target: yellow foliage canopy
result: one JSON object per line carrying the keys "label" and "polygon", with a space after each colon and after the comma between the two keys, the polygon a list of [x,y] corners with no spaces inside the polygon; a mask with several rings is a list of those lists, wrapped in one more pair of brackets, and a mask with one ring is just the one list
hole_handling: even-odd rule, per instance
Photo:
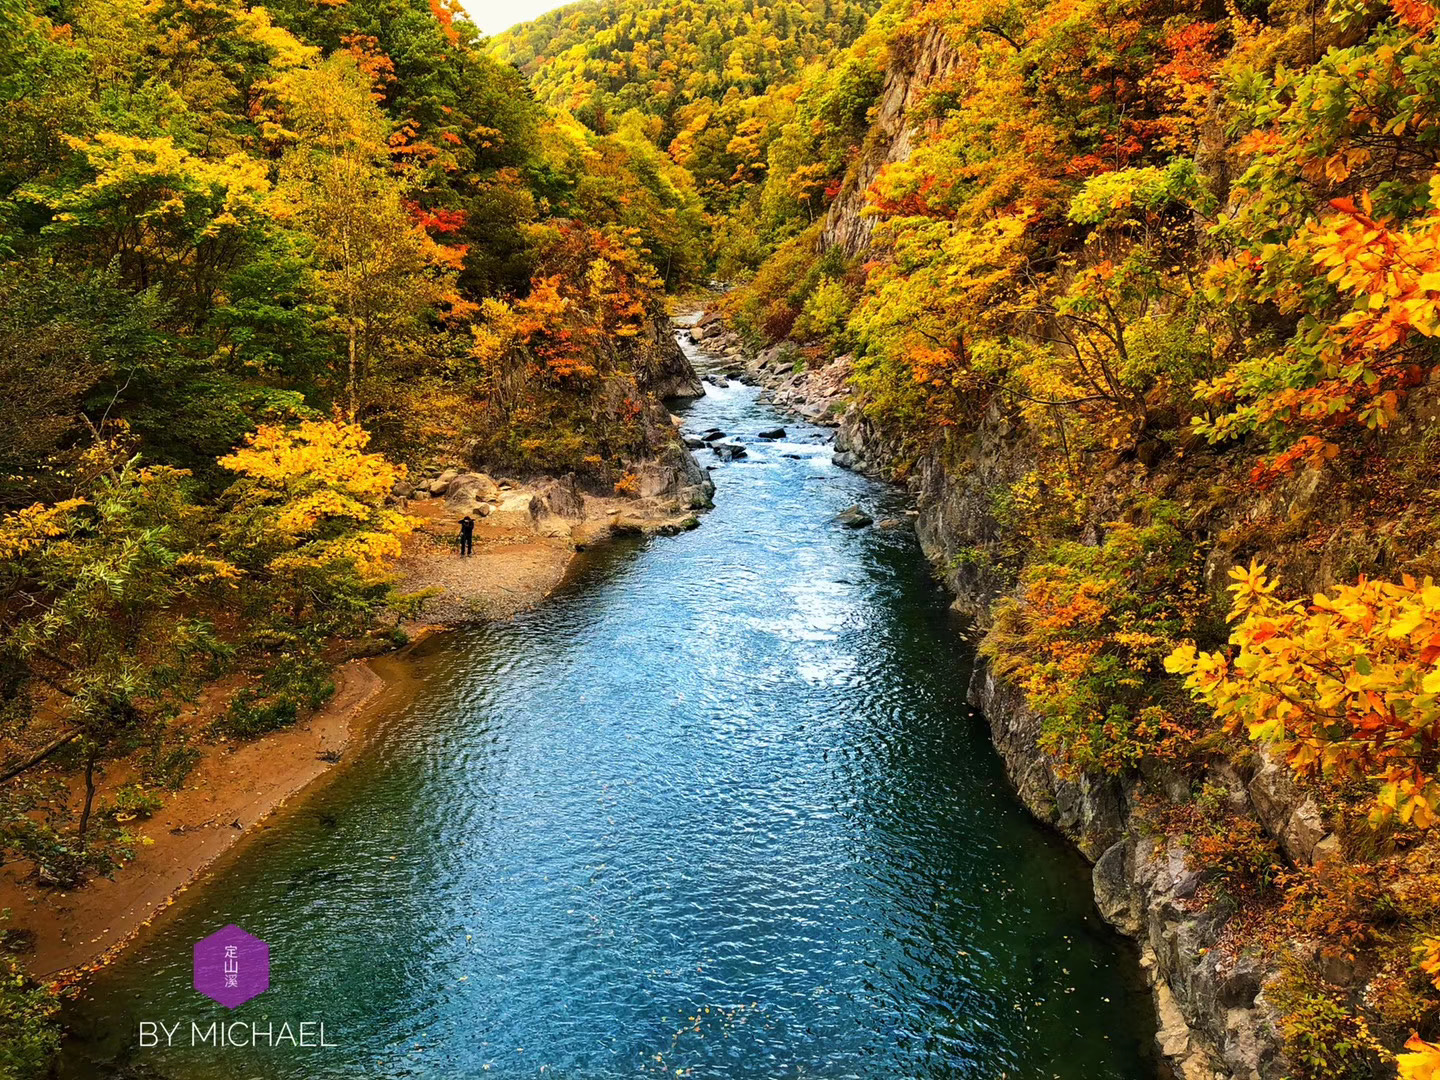
{"label": "yellow foliage canopy", "polygon": [[1440,586],[1406,576],[1399,584],[1365,579],[1314,596],[1310,604],[1276,599],[1277,581],[1268,578],[1263,563],[1232,570],[1232,653],[1198,652],[1192,644],[1179,647],[1166,659],[1167,670],[1187,674],[1185,685],[1195,697],[1209,704],[1229,731],[1246,729],[1250,738],[1282,745],[1294,770],[1302,775],[1379,780],[1372,817],[1377,823],[1393,818],[1426,829],[1440,820],[1440,783],[1437,779],[1437,724],[1440,714]]}
{"label": "yellow foliage canopy", "polygon": [[234,490],[242,508],[249,509],[266,545],[275,551],[268,568],[276,574],[292,574],[341,561],[351,561],[364,581],[385,581],[389,561],[400,554],[400,541],[414,529],[417,520],[384,505],[395,484],[406,475],[405,466],[389,462],[383,455],[365,452],[370,436],[360,425],[330,420],[302,422],[296,429],[266,424],[248,438],[244,447],[220,459],[219,465],[242,475]]}

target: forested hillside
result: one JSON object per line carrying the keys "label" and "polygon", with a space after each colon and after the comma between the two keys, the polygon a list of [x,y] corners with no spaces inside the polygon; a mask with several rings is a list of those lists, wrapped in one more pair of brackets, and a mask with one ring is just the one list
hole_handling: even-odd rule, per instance
{"label": "forested hillside", "polygon": [[[813,215],[823,196],[826,176],[815,160],[824,158],[832,174],[844,163],[834,157],[864,134],[865,112],[879,86],[880,67],[843,55],[865,32],[875,0],[810,0],[806,3],[751,0],[704,3],[660,4],[638,0],[604,0],[572,5],[507,33],[494,42],[494,54],[528,74],[541,100],[568,111],[597,133],[618,129],[642,132],[693,178],[720,244],[712,253],[722,274],[730,278],[758,261],[761,241],[751,222],[767,167],[767,151],[782,127],[790,126],[791,144],[776,151],[789,156],[779,167],[803,170],[783,195],[784,208],[766,207],[770,229],[779,225],[778,215],[802,206]],[[826,71],[839,58],[841,71]]]}
{"label": "forested hillside", "polygon": [[[1426,3],[1226,6],[1087,0],[998,3],[890,4],[853,46],[788,90],[747,107],[774,119],[744,151],[759,179],[722,241],[730,265],[759,267],[724,308],[773,381],[792,386],[837,365],[855,403],[841,438],[867,466],[911,483],[920,496],[922,538],[987,634],[982,650],[1001,685],[1017,688],[1057,794],[1036,796],[1097,857],[1114,843],[1110,905],[1150,941],[1194,1031],[1176,1042],[1186,1068],[1265,1076],[1437,1075],[1440,927],[1433,828],[1440,812],[1435,695],[1440,688],[1434,377],[1440,312],[1436,9]],[[1155,835],[1200,877],[1199,891],[1157,899]],[[822,104],[847,72],[863,127],[824,122]],[[980,687],[1004,728],[1003,689]]]}
{"label": "forested hillside", "polygon": [[783,87],[808,65],[827,59],[859,37],[877,0],[716,0],[712,2],[655,3],[651,0],[588,0],[562,8],[500,36],[494,44],[495,54],[530,76],[540,100],[570,112],[596,131],[606,131],[632,110],[659,121],[657,137],[667,140],[721,105]]}
{"label": "forested hillside", "polygon": [[[392,590],[389,567],[415,522],[393,496],[409,490],[405,471],[443,462],[523,474],[572,472],[590,491],[633,491],[637,464],[680,445],[652,390],[669,378],[662,291],[703,271],[700,206],[688,177],[638,134],[597,135],[537,104],[520,74],[490,57],[458,6],[378,0],[318,4],[104,0],[38,4],[6,1],[0,11],[0,735],[6,774],[0,786],[0,859],[33,866],[37,881],[62,891],[125,862],[137,841],[123,826],[181,782],[199,750],[171,721],[217,678],[240,687],[216,723],[219,733],[245,738],[289,723],[329,695],[337,641],[359,641],[416,603]],[[8,975],[0,987],[0,1075],[26,1075],[42,1065],[53,1034],[41,1021],[49,1005]],[[141,783],[113,792],[98,779],[110,759],[137,754]],[[57,762],[83,775],[77,800],[50,766]]]}

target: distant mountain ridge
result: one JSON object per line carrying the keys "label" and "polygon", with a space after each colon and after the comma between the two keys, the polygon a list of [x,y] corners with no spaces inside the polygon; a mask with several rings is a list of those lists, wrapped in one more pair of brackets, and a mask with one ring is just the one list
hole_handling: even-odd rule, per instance
{"label": "distant mountain ridge", "polygon": [[807,65],[827,57],[857,39],[880,4],[875,0],[674,0],[583,0],[522,24],[495,38],[491,47],[496,56],[525,72],[542,103],[568,110],[592,129],[605,134],[631,109],[663,121],[654,134],[658,143],[668,143],[684,124],[679,112],[686,106],[760,94],[795,77]]}

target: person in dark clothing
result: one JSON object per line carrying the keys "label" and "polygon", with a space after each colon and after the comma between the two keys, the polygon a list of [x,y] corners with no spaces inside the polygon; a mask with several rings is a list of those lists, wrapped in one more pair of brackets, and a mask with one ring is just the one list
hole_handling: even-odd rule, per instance
{"label": "person in dark clothing", "polygon": [[474,521],[468,514],[459,521],[459,552],[462,557],[473,555],[473,539]]}

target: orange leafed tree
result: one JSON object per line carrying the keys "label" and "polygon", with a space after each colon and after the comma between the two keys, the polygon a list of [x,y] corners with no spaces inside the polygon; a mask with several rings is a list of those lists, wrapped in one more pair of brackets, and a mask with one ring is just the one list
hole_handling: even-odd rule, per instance
{"label": "orange leafed tree", "polygon": [[1195,697],[1209,704],[1228,731],[1246,731],[1251,739],[1281,746],[1297,774],[1379,781],[1371,818],[1377,823],[1393,819],[1425,829],[1440,821],[1440,645],[1440,585],[1407,577],[1398,583],[1364,579],[1314,596],[1310,604],[1277,599],[1278,581],[1268,578],[1264,564],[1252,563],[1249,568],[1232,570],[1231,652],[1200,652],[1191,644],[1176,649],[1165,662],[1168,671],[1186,674],[1185,685]]}

